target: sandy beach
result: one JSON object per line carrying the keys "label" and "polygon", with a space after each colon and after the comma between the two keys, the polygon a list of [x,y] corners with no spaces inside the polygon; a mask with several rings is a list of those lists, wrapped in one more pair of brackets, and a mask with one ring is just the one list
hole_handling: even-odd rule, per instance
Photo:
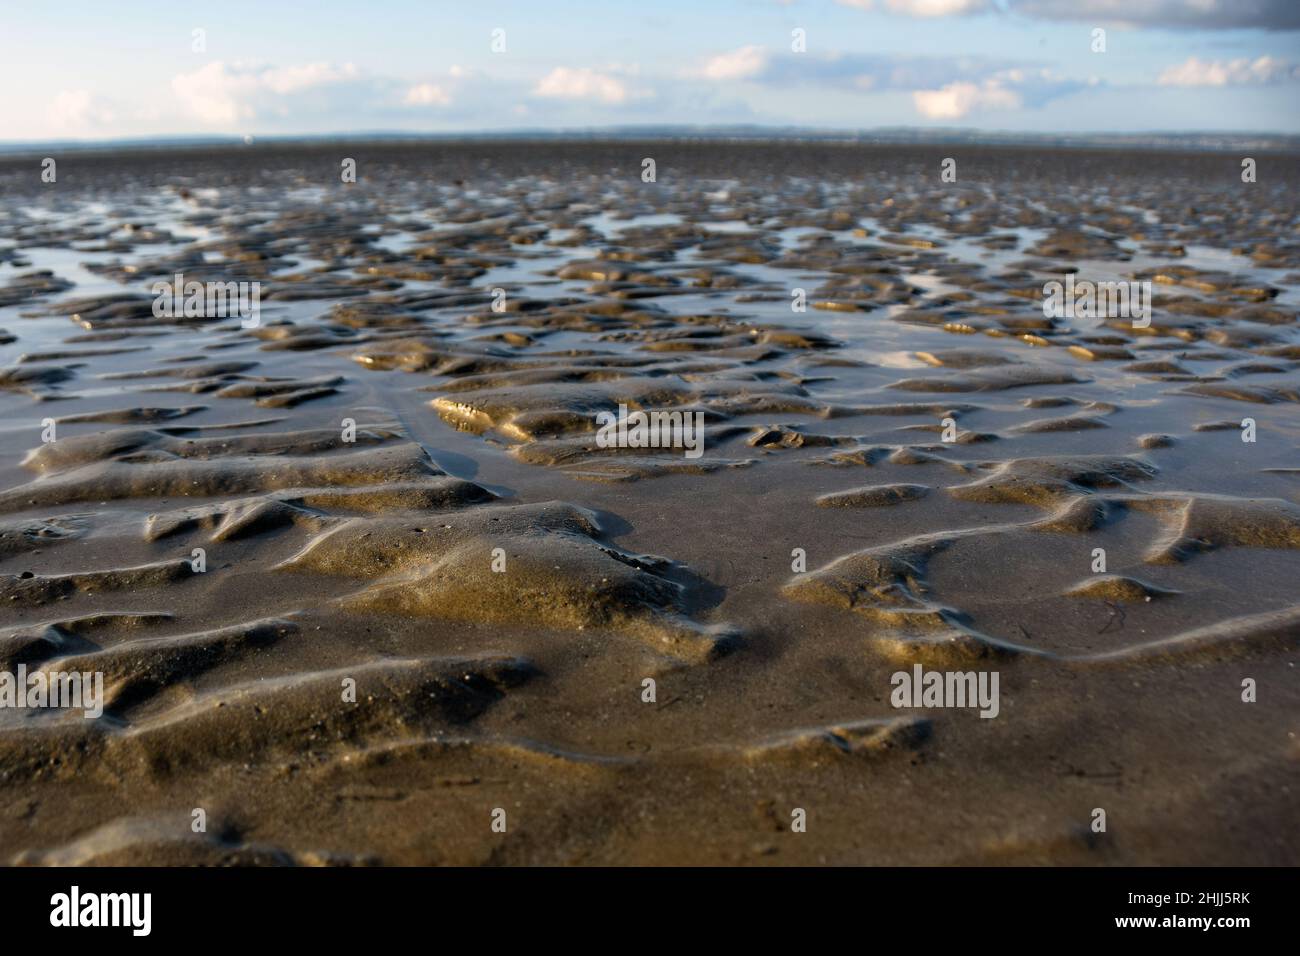
{"label": "sandy beach", "polygon": [[[0,864],[727,864],[1299,864],[1300,382],[1300,157],[1260,152],[1258,181],[1244,184],[1236,152],[627,140],[317,143],[73,152],[59,159],[57,184],[41,183],[40,157],[0,157],[0,671],[102,674],[103,713],[0,707]],[[1148,317],[1044,314],[1045,284],[1150,283]],[[700,451],[597,441],[599,415],[621,409],[701,421]],[[896,674],[920,684],[925,672],[997,675],[997,707],[898,705]],[[157,282],[258,288],[258,314],[159,314]]]}

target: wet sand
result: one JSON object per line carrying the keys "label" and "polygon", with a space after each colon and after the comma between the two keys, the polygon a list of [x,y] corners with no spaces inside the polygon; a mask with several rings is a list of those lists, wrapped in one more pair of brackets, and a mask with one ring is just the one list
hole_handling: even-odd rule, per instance
{"label": "wet sand", "polygon": [[[179,150],[61,156],[57,184],[41,185],[39,158],[0,161],[0,667],[104,673],[105,714],[0,710],[0,862],[20,864],[1296,864],[1300,635],[1300,238],[1300,158],[1260,154],[1258,183],[1242,184],[1237,155],[775,144],[494,142]],[[1122,318],[1044,318],[1042,285],[1069,272],[1089,281],[1150,280],[1156,296],[1149,328]],[[891,674],[914,667],[999,673],[1000,712],[891,706]],[[261,325],[242,329],[238,317],[154,317],[151,284],[177,273],[201,282],[261,282]],[[703,412],[705,450],[599,447],[595,414],[618,408]],[[356,158],[358,183],[339,182],[341,158]],[[940,182],[940,161],[958,158],[958,183]],[[640,180],[645,156],[656,158],[657,183]]]}

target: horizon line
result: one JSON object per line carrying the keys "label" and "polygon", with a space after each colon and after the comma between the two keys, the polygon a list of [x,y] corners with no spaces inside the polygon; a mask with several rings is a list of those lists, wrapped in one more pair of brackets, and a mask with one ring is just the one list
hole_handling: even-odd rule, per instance
{"label": "horizon line", "polygon": [[841,129],[770,124],[621,124],[583,127],[547,127],[450,131],[360,130],[311,133],[250,135],[197,133],[165,136],[8,140],[0,140],[0,152],[14,154],[45,149],[106,150],[121,149],[311,143],[329,142],[386,141],[390,142],[567,139],[577,140],[606,139],[787,140],[912,145],[937,145],[962,142],[991,145],[1035,144],[1061,146],[1125,145],[1144,148],[1223,149],[1246,146],[1277,150],[1300,149],[1300,135],[1265,131],[1178,130],[1142,133],[1101,131],[1035,132],[977,128],[892,126]]}

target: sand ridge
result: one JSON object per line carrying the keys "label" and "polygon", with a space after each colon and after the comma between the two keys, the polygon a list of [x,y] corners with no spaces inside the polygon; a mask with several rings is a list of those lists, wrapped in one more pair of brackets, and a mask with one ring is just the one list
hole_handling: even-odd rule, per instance
{"label": "sand ridge", "polygon": [[[108,695],[103,716],[0,713],[0,861],[20,864],[151,863],[342,865],[422,863],[1295,863],[1300,843],[1285,823],[1294,785],[1300,493],[1295,486],[1300,245],[1277,224],[1297,220],[1295,158],[1275,156],[1270,180],[1245,191],[1224,156],[979,148],[961,184],[940,183],[936,150],[862,146],[590,143],[365,146],[355,185],[330,180],[330,146],[86,157],[60,170],[60,188],[32,195],[15,161],[0,159],[1,223],[12,247],[0,261],[0,667],[102,671]],[[1001,674],[998,718],[945,707],[901,715],[890,703],[890,674],[914,666]],[[1069,272],[1097,281],[1151,281],[1152,321],[1043,315],[1042,285]],[[597,443],[598,414],[622,407],[702,414],[704,455]],[[179,273],[198,282],[261,282],[261,319],[155,314],[149,284]],[[639,181],[639,156],[659,157],[659,183]],[[1094,806],[1107,807],[1113,832],[1086,830]],[[194,807],[208,810],[208,833],[189,830]],[[795,808],[808,812],[807,832],[790,831]],[[1014,175],[1015,193],[982,188]]]}

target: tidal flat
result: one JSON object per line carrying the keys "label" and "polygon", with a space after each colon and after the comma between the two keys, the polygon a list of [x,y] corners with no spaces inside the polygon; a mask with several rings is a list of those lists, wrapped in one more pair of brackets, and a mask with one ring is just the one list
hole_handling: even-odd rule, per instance
{"label": "tidal flat", "polygon": [[[0,671],[103,674],[103,713],[0,706],[0,863],[340,865],[899,864],[1297,865],[1300,779],[1300,330],[1300,156],[1260,152],[1256,182],[1242,182],[1240,155],[1222,152],[766,142],[487,140],[408,143],[313,143],[66,153],[47,184],[38,157],[0,157]],[[895,706],[890,677],[916,669],[996,674],[997,707]],[[1044,314],[1045,284],[1150,282],[1150,318]],[[625,409],[702,416],[701,450],[596,440],[601,417]],[[258,316],[156,307],[155,283],[258,288]]]}

